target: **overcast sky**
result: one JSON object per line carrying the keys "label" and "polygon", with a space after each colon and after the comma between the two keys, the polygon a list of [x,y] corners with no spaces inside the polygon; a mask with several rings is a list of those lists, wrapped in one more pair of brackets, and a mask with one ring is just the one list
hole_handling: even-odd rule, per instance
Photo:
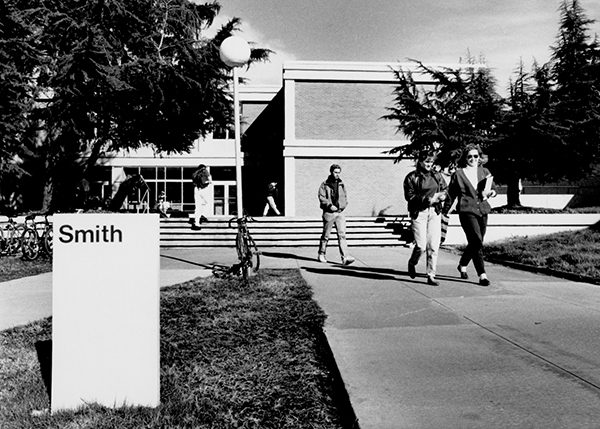
{"label": "overcast sky", "polygon": [[[504,95],[510,76],[522,57],[528,71],[534,59],[541,63],[548,61],[551,54],[550,46],[555,44],[560,16],[558,10],[561,0],[218,0],[222,7],[218,23],[233,16],[242,18],[242,32],[238,34],[261,47],[266,47],[275,51],[270,64],[254,66],[249,75],[252,84],[281,84],[281,63],[290,60],[307,60],[397,62],[413,58],[425,62],[456,63],[469,52],[476,57],[483,55],[498,81],[497,91]],[[600,20],[600,0],[580,0],[588,18]],[[596,22],[590,28],[590,34],[600,33],[600,23]]]}

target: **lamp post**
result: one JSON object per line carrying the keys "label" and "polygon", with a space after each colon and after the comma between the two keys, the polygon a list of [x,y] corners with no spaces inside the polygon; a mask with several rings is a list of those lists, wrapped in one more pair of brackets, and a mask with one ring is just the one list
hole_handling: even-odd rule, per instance
{"label": "lamp post", "polygon": [[243,38],[236,36],[230,36],[224,40],[220,46],[220,57],[223,62],[233,70],[233,92],[234,114],[235,155],[236,175],[236,195],[237,211],[238,217],[243,217],[242,185],[241,162],[241,145],[240,122],[240,112],[238,88],[238,67],[247,64],[250,58],[250,48],[247,42]]}

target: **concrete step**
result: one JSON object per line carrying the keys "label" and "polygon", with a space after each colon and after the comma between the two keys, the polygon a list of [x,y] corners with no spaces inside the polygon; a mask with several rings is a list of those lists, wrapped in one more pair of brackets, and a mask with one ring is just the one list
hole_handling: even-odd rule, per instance
{"label": "concrete step", "polygon": [[[322,220],[318,218],[299,218],[269,217],[267,218],[257,218],[253,221],[248,223],[249,230],[258,247],[283,246],[312,246],[318,244],[322,230]],[[206,223],[202,224],[201,230],[196,231],[191,229],[190,219],[162,219],[160,227],[160,241],[162,247],[199,247],[222,246],[227,247],[234,246],[237,230],[234,223],[230,228],[229,219],[211,219]],[[400,234],[402,229],[408,225],[407,221],[404,217],[352,218],[346,218],[346,235],[349,246],[397,246],[405,243]],[[329,245],[337,247],[337,234],[334,227]]]}

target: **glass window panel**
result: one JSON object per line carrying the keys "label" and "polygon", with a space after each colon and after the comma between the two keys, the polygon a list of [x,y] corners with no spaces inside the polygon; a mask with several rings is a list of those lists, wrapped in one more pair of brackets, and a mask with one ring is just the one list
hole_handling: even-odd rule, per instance
{"label": "glass window panel", "polygon": [[167,200],[173,203],[181,203],[182,199],[181,183],[179,182],[168,182],[166,185],[166,196]]}
{"label": "glass window panel", "polygon": [[229,196],[228,200],[229,214],[236,213],[237,213],[237,206],[236,201],[237,203],[236,192],[236,186],[234,185],[229,185]]}
{"label": "glass window panel", "polygon": [[167,167],[166,170],[166,179],[169,180],[181,180],[182,176],[182,168],[180,167]]}
{"label": "glass window panel", "polygon": [[235,167],[211,167],[210,171],[212,176],[213,180],[219,180],[223,181],[228,180],[235,180]]}
{"label": "glass window panel", "polygon": [[197,168],[185,167],[183,169],[183,179],[186,180],[191,180],[193,174],[196,169]]}
{"label": "glass window panel", "polygon": [[214,215],[225,215],[225,201],[224,196],[225,190],[223,185],[214,185]]}
{"label": "glass window panel", "polygon": [[157,179],[162,180],[166,179],[165,178],[165,167],[158,167],[157,170]]}
{"label": "glass window panel", "polygon": [[194,206],[194,187],[192,183],[190,182],[184,182],[183,185],[183,203],[186,205],[190,205]]}
{"label": "glass window panel", "polygon": [[139,168],[137,167],[125,167],[124,170],[125,175],[129,176],[140,173],[139,172]]}
{"label": "glass window panel", "polygon": [[156,179],[156,168],[152,167],[143,167],[141,168],[140,169],[140,173],[146,181],[147,180],[152,180]]}

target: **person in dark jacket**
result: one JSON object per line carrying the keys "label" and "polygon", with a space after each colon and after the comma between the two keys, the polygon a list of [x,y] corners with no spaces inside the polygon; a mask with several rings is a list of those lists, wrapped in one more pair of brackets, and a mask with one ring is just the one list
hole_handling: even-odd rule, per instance
{"label": "person in dark jacket", "polygon": [[434,286],[440,285],[435,278],[437,266],[437,260],[441,237],[441,222],[443,203],[447,196],[447,185],[440,173],[434,170],[435,153],[431,151],[422,151],[418,157],[417,168],[406,176],[404,183],[404,192],[408,205],[415,245],[408,263],[408,272],[411,278],[416,278],[416,267],[422,254],[426,253],[426,266],[427,284]]}
{"label": "person in dark jacket", "polygon": [[486,275],[482,251],[484,238],[487,226],[488,215],[491,209],[488,199],[496,196],[497,192],[493,183],[493,178],[489,171],[481,165],[482,151],[478,145],[471,144],[466,146],[461,161],[462,168],[458,168],[452,177],[448,188],[450,197],[446,203],[445,210],[449,209],[454,200],[458,199],[456,207],[461,225],[465,233],[468,243],[462,255],[457,268],[462,279],[468,279],[466,268],[472,259],[479,278],[479,285],[488,286],[490,282]]}
{"label": "person in dark jacket", "polygon": [[335,225],[338,237],[338,241],[339,249],[343,264],[346,265],[353,263],[356,259],[349,255],[346,239],[346,232],[345,217],[343,212],[347,205],[347,195],[345,186],[340,177],[341,171],[341,167],[334,163],[330,168],[330,175],[319,187],[318,194],[321,210],[322,208],[323,229],[318,252],[318,258],[319,262],[327,262],[326,255],[327,245],[332,228]]}

